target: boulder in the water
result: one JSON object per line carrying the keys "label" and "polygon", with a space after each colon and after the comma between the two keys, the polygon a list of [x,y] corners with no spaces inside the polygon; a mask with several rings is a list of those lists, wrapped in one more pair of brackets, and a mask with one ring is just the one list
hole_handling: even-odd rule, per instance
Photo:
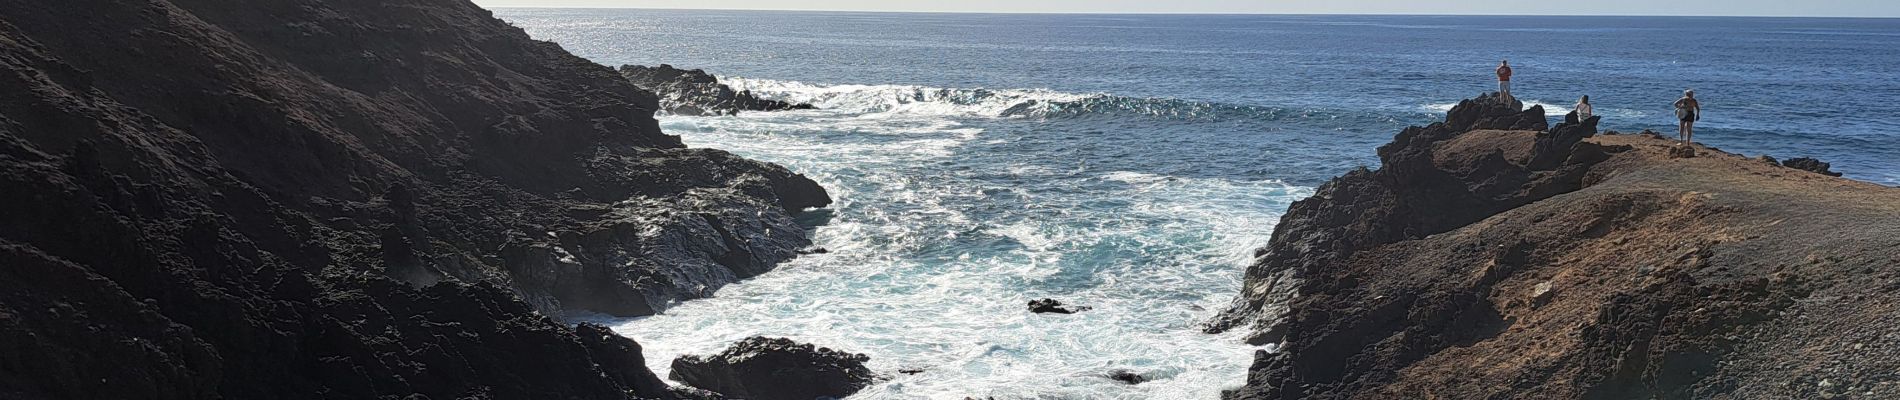
{"label": "boulder in the water", "polygon": [[1031,313],[1048,313],[1071,314],[1091,309],[1090,307],[1082,306],[1067,306],[1056,300],[1048,298],[1037,300],[1028,301],[1028,308]]}
{"label": "boulder in the water", "polygon": [[1107,374],[1105,377],[1131,385],[1140,384],[1151,379],[1133,371],[1123,370],[1116,370]]}
{"label": "boulder in the water", "polygon": [[798,343],[788,339],[759,337],[754,336],[740,341],[719,354],[706,357],[688,355],[674,359],[669,377],[673,380],[728,397],[756,400],[808,400],[821,397],[842,398],[857,392],[875,381],[876,377],[864,364],[869,356]]}

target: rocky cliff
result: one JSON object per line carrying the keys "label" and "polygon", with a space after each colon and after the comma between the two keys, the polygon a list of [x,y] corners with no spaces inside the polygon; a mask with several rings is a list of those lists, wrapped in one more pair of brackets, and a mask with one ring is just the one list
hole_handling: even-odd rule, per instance
{"label": "rocky cliff", "polygon": [[1246,385],[1226,395],[1238,399],[1425,398],[1883,398],[1900,396],[1900,314],[1892,292],[1900,287],[1900,189],[1841,179],[1701,147],[1688,159],[1669,140],[1641,135],[1596,135],[1595,122],[1570,120],[1546,130],[1542,109],[1521,110],[1486,97],[1460,103],[1443,123],[1407,129],[1380,150],[1381,168],[1351,172],[1320,187],[1313,197],[1293,204],[1247,275],[1243,295],[1209,330],[1249,327],[1254,343],[1278,343],[1278,352],[1258,352]]}
{"label": "rocky cliff", "polygon": [[593,398],[670,397],[664,385],[645,368],[637,345],[598,326],[567,326],[546,315],[581,310],[628,316],[651,314],[672,301],[708,295],[723,284],[761,273],[809,243],[792,214],[831,201],[819,185],[788,170],[715,150],[689,149],[656,127],[657,96],[629,85],[616,71],[570,55],[552,43],[536,41],[467,1],[375,1],[106,0],[59,2],[0,0],[0,398]]}

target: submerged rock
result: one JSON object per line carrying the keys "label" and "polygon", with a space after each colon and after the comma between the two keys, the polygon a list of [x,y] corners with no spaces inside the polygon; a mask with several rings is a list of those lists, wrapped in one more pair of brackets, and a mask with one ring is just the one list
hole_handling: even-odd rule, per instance
{"label": "submerged rock", "polygon": [[812,104],[796,103],[763,99],[746,90],[736,90],[719,82],[717,78],[699,69],[685,70],[664,64],[656,67],[625,65],[619,68],[620,74],[636,86],[652,91],[658,95],[661,107],[670,113],[692,116],[715,115],[735,115],[741,111],[769,111],[813,109]]}
{"label": "submerged rock", "polygon": [[670,379],[695,387],[715,392],[727,397],[757,400],[808,400],[822,397],[841,398],[857,392],[875,381],[876,377],[864,364],[869,356],[803,344],[782,338],[750,337],[713,356],[681,356],[673,361]]}
{"label": "submerged rock", "polygon": [[1090,310],[1092,307],[1082,306],[1067,306],[1056,300],[1048,298],[1037,300],[1028,301],[1028,310],[1033,313],[1047,313],[1070,314]]}
{"label": "submerged rock", "polygon": [[1116,370],[1109,373],[1105,376],[1111,379],[1132,385],[1140,384],[1148,381],[1151,379],[1136,372],[1125,370]]}

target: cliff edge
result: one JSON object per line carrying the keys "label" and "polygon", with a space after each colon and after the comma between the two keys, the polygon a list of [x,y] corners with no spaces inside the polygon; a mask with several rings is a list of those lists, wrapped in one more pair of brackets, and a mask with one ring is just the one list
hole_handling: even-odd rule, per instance
{"label": "cliff edge", "polygon": [[1381,169],[1353,171],[1322,186],[1312,198],[1294,203],[1246,276],[1244,292],[1233,308],[1208,326],[1210,331],[1249,327],[1252,342],[1280,344],[1277,352],[1259,351],[1245,386],[1226,393],[1232,399],[1431,398],[1741,398],[1883,398],[1900,396],[1900,313],[1892,293],[1900,288],[1900,189],[1832,177],[1697,146],[1689,158],[1669,140],[1643,135],[1596,135],[1595,121],[1567,121],[1545,128],[1542,109],[1525,110],[1484,97],[1459,104],[1443,123],[1407,129],[1380,150]]}
{"label": "cliff edge", "polygon": [[537,41],[467,1],[394,0],[372,2],[193,0],[55,2],[0,0],[0,398],[616,398],[673,396],[644,365],[638,345],[595,325],[568,326],[546,315],[579,310],[626,316],[650,315],[674,301],[709,295],[721,285],[763,272],[809,243],[792,214],[831,202],[823,187],[791,171],[715,150],[689,149],[657,127],[657,96],[629,85],[616,71],[569,54],[553,43]]}

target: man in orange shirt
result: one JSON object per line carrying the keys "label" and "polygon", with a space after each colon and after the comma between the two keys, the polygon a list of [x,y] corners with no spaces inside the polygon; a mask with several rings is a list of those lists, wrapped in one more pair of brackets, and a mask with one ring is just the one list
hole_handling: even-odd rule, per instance
{"label": "man in orange shirt", "polygon": [[1511,84],[1510,80],[1513,72],[1507,60],[1502,60],[1496,71],[1499,81],[1499,94],[1507,101],[1511,101],[1515,99],[1511,94]]}

